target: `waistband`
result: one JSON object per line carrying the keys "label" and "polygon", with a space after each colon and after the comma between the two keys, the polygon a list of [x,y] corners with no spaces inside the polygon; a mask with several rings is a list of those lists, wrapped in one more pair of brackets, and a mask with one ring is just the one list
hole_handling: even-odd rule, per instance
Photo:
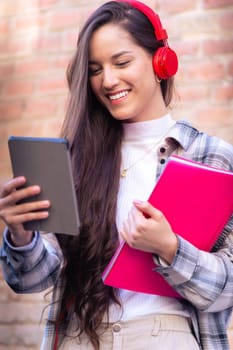
{"label": "waistband", "polygon": [[[112,323],[110,323],[108,328],[115,332],[119,332],[123,330],[129,331],[131,329],[135,331],[135,328],[142,330],[144,329],[153,328],[155,332],[164,330],[168,330],[184,332],[192,332],[191,321],[189,318],[181,316],[175,315],[161,314],[157,314],[159,315],[155,315],[143,317],[134,320],[124,321],[119,321]],[[105,326],[106,328],[106,323]]]}

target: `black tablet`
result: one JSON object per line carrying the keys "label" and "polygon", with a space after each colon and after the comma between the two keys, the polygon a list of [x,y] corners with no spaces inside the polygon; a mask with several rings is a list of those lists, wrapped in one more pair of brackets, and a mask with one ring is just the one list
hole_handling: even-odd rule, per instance
{"label": "black tablet", "polygon": [[41,200],[48,199],[51,203],[49,210],[49,218],[36,221],[25,222],[24,227],[28,230],[37,230],[47,232],[61,233],[74,235],[78,235],[80,222],[71,166],[71,162],[68,143],[66,139],[60,138],[51,138],[23,137],[11,136],[8,141],[9,150],[13,173],[14,177],[19,176],[25,176],[27,180],[25,186],[34,185],[40,185],[42,192],[38,195],[27,199],[27,201]]}

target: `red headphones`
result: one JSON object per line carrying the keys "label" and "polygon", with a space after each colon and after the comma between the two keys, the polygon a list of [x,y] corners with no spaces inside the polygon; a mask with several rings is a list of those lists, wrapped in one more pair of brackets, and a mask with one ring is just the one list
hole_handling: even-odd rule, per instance
{"label": "red headphones", "polygon": [[176,54],[173,50],[169,48],[167,41],[168,36],[166,30],[162,26],[159,16],[148,6],[138,1],[134,0],[117,0],[120,2],[124,2],[128,3],[133,7],[137,9],[141,12],[148,18],[152,25],[154,29],[155,36],[158,41],[164,41],[164,46],[158,48],[153,57],[153,67],[154,71],[158,77],[158,78],[163,79],[168,79],[175,75],[178,69],[178,59]]}

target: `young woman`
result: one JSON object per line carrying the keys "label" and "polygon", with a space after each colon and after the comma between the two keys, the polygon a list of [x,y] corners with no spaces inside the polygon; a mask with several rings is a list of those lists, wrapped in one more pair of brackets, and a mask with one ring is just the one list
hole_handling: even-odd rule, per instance
{"label": "young woman", "polygon": [[[229,221],[212,252],[201,251],[172,231],[164,215],[146,201],[171,154],[177,154],[195,161],[233,171],[233,147],[222,140],[200,132],[184,121],[175,122],[167,111],[173,95],[173,76],[177,70],[176,54],[167,47],[166,34],[157,16],[144,5],[134,1],[111,1],[98,8],[87,21],[79,36],[77,50],[69,66],[67,74],[70,92],[70,99],[62,133],[69,141],[72,159],[73,171],[82,226],[77,237],[25,231],[22,224],[29,220],[47,218],[49,211],[49,201],[18,204],[19,200],[39,193],[40,189],[37,185],[19,189],[26,179],[22,177],[11,179],[0,188],[0,215],[6,224],[1,255],[5,278],[14,291],[21,293],[39,292],[54,285],[53,299],[41,349],[132,350],[173,349],[174,345],[180,350],[213,349],[229,350],[226,330],[233,302],[233,251],[232,236],[233,220]],[[101,276],[122,238],[133,248],[153,253],[162,275],[184,298],[178,299],[111,288],[103,284]],[[163,58],[168,61],[166,70],[156,55],[159,51]]]}

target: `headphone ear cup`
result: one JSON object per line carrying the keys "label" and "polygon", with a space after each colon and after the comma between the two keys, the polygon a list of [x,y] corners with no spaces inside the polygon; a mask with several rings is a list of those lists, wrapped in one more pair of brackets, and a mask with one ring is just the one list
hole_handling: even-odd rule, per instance
{"label": "headphone ear cup", "polygon": [[153,67],[154,71],[158,77],[158,78],[163,79],[168,79],[176,74],[176,73],[178,69],[178,59],[176,53],[171,49],[167,46],[163,46],[158,49],[154,54],[152,64],[153,62]]}

